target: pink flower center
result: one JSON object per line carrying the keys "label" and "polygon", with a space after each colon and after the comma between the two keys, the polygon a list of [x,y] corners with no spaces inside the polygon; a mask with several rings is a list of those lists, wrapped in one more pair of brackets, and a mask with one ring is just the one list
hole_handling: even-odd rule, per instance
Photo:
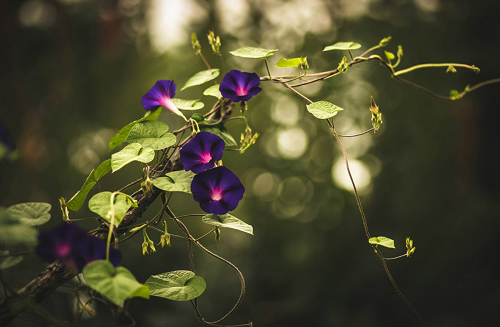
{"label": "pink flower center", "polygon": [[237,87],[236,90],[237,95],[239,96],[243,96],[247,95],[248,91],[246,88],[242,87]]}
{"label": "pink flower center", "polygon": [[58,247],[57,246],[56,253],[59,258],[61,258],[66,257],[70,252],[71,251],[71,247],[67,244],[63,244]]}
{"label": "pink flower center", "polygon": [[212,192],[211,199],[215,201],[220,201],[222,198],[222,191],[218,189],[214,189]]}
{"label": "pink flower center", "polygon": [[212,156],[210,152],[206,152],[208,153],[204,153],[201,155],[200,162],[204,164],[210,162],[212,160]]}

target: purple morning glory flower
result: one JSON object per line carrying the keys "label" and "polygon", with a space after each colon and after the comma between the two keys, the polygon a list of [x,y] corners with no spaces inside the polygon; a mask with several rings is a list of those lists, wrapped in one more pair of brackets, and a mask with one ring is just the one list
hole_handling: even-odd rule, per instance
{"label": "purple morning glory flower", "polygon": [[156,83],[141,99],[142,104],[145,110],[150,110],[159,106],[163,106],[172,112],[186,119],[184,115],[177,108],[171,99],[175,96],[176,89],[176,85],[173,81],[169,80],[158,80]]}
{"label": "purple morning glory flower", "polygon": [[195,173],[199,173],[212,168],[215,166],[215,162],[222,158],[225,145],[223,139],[216,135],[208,132],[198,132],[196,136],[185,145],[183,147],[180,151],[180,157],[185,170],[187,171],[191,170]]}
{"label": "purple morning glory flower", "polygon": [[[55,228],[38,234],[38,244],[35,251],[44,261],[51,263],[57,260],[61,261],[67,266],[80,272],[86,264],[96,260],[105,259],[106,255],[106,244],[104,241],[92,236],[87,235],[86,231],[73,224],[69,224],[63,223]],[[116,249],[110,247],[110,262],[116,267],[121,261],[121,253]]]}
{"label": "purple morning glory flower", "polygon": [[236,70],[230,70],[224,77],[220,85],[219,89],[223,97],[228,98],[234,102],[246,101],[250,99],[261,91],[260,84],[260,79],[256,73],[249,73],[243,72]]}
{"label": "purple morning glory flower", "polygon": [[235,209],[242,198],[245,191],[244,187],[236,175],[224,166],[220,166],[200,173],[195,176],[191,184],[191,190],[195,201],[199,202],[201,209],[208,213],[220,215],[226,214],[228,212]]}

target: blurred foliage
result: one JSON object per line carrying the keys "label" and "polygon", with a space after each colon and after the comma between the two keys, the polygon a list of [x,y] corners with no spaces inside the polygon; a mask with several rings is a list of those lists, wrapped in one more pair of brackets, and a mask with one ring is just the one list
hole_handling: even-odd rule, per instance
{"label": "blurred foliage", "polygon": [[[441,94],[500,75],[500,66],[496,57],[500,36],[499,5],[496,1],[426,0],[247,1],[36,0],[0,1],[0,124],[19,155],[0,161],[0,205],[5,207],[22,202],[47,202],[57,209],[59,196],[69,198],[78,191],[91,170],[110,157],[108,141],[122,127],[144,115],[139,98],[159,79],[174,79],[180,86],[205,66],[191,48],[191,32],[196,32],[208,62],[223,72],[235,68],[267,76],[262,60],[245,60],[228,54],[244,45],[279,50],[280,55],[268,58],[273,73],[297,70],[273,66],[281,58],[308,57],[309,73],[336,68],[344,52],[320,52],[326,45],[352,40],[368,48],[389,34],[394,38],[386,49],[396,54],[400,43],[405,50],[400,69],[424,62],[464,62],[482,68],[479,75],[461,69],[455,74],[445,74],[446,69],[424,70],[404,76]],[[310,99],[330,101],[345,109],[334,118],[340,134],[353,134],[370,128],[370,95],[384,113],[384,123],[376,134],[344,140],[348,155],[364,169],[366,183],[361,196],[373,234],[394,238],[397,250],[385,249],[386,256],[403,254],[406,237],[410,235],[419,249],[409,258],[389,262],[395,280],[430,326],[493,326],[500,318],[496,309],[500,294],[497,278],[500,268],[494,249],[500,224],[500,171],[497,167],[498,147],[494,142],[500,119],[498,85],[483,87],[458,101],[444,102],[393,81],[382,66],[367,62],[321,84],[308,86],[302,90]],[[252,321],[259,326],[418,326],[418,320],[396,295],[366,240],[353,194],[334,176],[341,154],[325,126],[307,113],[305,103],[279,86],[263,84],[264,91],[251,102],[247,115],[253,130],[262,136],[245,154],[227,153],[224,160],[242,180],[248,190],[235,215],[254,227],[254,236],[225,229],[220,235],[223,241],[206,246],[236,264],[246,277],[248,289],[243,304],[228,322]],[[209,320],[227,312],[237,297],[239,282],[230,269],[195,251],[196,266],[208,284],[199,306]],[[141,240],[138,236],[120,246],[125,255],[123,263],[142,284],[150,274],[188,269],[186,242],[172,239],[172,246],[142,257]],[[140,326],[194,326],[196,318],[190,305],[157,298],[132,300],[130,310]],[[35,256],[28,256],[17,266],[2,272],[4,279],[20,288],[46,266]],[[42,305],[59,319],[71,319],[72,297],[56,291]],[[117,189],[141,175],[137,167],[126,167],[98,182],[107,190]],[[189,194],[176,195],[173,211],[179,215],[199,209]],[[220,36],[223,67],[204,36],[210,29]],[[178,93],[180,98],[197,99],[204,88],[197,86]],[[165,112],[160,118],[176,130],[183,121]],[[205,233],[210,227],[193,219],[192,232]],[[12,326],[37,326],[41,324],[19,319]],[[93,216],[84,206],[77,218]],[[59,223],[55,209],[48,227]],[[152,206],[145,215],[151,219],[158,209]],[[230,132],[242,122],[227,123]],[[81,225],[93,229],[96,223],[86,222]],[[28,250],[21,245],[11,253]],[[204,102],[209,109],[215,99]]]}

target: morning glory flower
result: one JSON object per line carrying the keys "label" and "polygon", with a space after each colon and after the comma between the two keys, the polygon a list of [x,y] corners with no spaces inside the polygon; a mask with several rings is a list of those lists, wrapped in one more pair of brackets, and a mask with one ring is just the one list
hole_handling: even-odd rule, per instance
{"label": "morning glory flower", "polygon": [[199,173],[212,168],[215,166],[215,162],[222,158],[225,145],[223,139],[216,135],[208,132],[198,132],[196,136],[185,145],[183,147],[180,151],[180,157],[185,170],[187,171],[191,170],[195,173]]}
{"label": "morning glory flower", "polygon": [[175,114],[182,117],[186,120],[185,116],[179,111],[171,99],[175,96],[176,89],[176,85],[173,81],[169,80],[158,80],[156,83],[141,99],[142,104],[145,110],[150,110],[159,106],[163,106]]}
{"label": "morning glory flower", "polygon": [[228,98],[234,102],[246,101],[250,99],[261,91],[260,84],[260,79],[256,73],[249,73],[243,72],[236,70],[230,70],[224,77],[220,85],[219,89],[223,97]]}
{"label": "morning glory flower", "polygon": [[196,175],[193,180],[191,186],[191,190],[194,200],[199,202],[201,209],[208,213],[222,215],[235,209],[242,198],[245,191],[244,187],[236,175],[227,168],[222,166],[216,168],[210,169]]}
{"label": "morning glory flower", "polygon": [[[106,242],[93,236],[87,235],[86,231],[73,224],[64,223],[51,230],[41,232],[38,236],[38,244],[35,251],[44,261],[51,263],[57,260],[61,261],[67,266],[80,272],[82,271],[84,266],[89,263],[96,260],[105,259],[106,255]],[[121,253],[116,249],[110,247],[110,261],[114,266],[118,266],[121,260]]]}

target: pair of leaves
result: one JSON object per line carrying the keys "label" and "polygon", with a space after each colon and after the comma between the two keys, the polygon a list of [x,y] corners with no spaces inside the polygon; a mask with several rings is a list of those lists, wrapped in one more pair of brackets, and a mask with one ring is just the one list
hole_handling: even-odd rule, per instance
{"label": "pair of leaves", "polygon": [[98,260],[86,265],[83,271],[83,276],[88,286],[92,288],[107,298],[114,303],[118,305],[129,298],[136,297],[141,297],[149,299],[149,287],[138,282],[131,272],[127,269],[123,267],[114,268],[112,264],[105,260]]}
{"label": "pair of leaves", "polygon": [[198,297],[203,293],[206,288],[206,283],[204,279],[194,274],[192,271],[179,270],[150,276],[144,284],[149,287],[151,296],[155,296],[165,298],[176,301],[187,301]]}
{"label": "pair of leaves", "polygon": [[161,106],[155,110],[146,112],[145,116],[144,117],[140,119],[130,123],[124,127],[110,140],[109,145],[111,151],[126,140],[131,130],[135,125],[144,121],[148,120],[152,121],[157,120],[162,110]]}
{"label": "pair of leaves", "polygon": [[45,203],[39,203],[34,202],[30,203],[23,203],[12,206],[6,209],[0,207],[0,242],[13,243],[25,243],[29,244],[36,243],[37,230],[32,226],[37,226],[45,223],[50,220],[51,217],[49,213],[52,205]]}
{"label": "pair of leaves", "polygon": [[[117,194],[114,196],[113,209],[111,205],[111,198],[113,193],[105,191],[94,195],[89,202],[89,209],[93,212],[97,214],[110,223],[113,220],[115,226],[118,226],[121,222],[127,211],[132,207],[137,207],[137,203],[130,196],[122,194]],[[112,218],[111,213],[114,209],[114,221]]]}

